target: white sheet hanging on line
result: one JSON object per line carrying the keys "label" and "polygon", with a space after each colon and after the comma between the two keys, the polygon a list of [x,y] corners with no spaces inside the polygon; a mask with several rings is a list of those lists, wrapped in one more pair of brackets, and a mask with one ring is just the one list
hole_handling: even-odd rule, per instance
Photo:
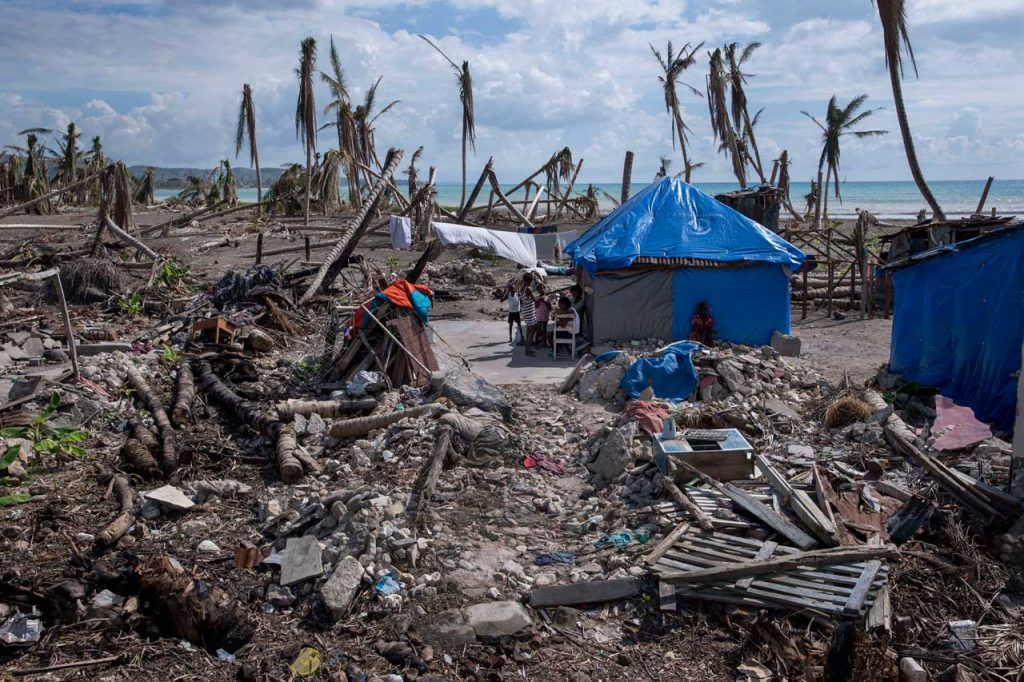
{"label": "white sheet hanging on line", "polygon": [[392,248],[403,250],[409,250],[412,245],[411,218],[407,217],[392,215],[389,218],[389,227],[391,238]]}
{"label": "white sheet hanging on line", "polygon": [[474,246],[528,267],[534,267],[537,263],[537,248],[533,235],[513,232],[507,232],[447,223],[431,222],[440,243],[445,246],[454,244]]}

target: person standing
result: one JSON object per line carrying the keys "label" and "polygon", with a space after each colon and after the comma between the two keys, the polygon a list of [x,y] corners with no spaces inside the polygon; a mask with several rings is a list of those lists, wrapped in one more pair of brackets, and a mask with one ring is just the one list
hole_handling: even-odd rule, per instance
{"label": "person standing", "polygon": [[525,273],[522,279],[522,283],[519,289],[519,297],[522,321],[526,328],[527,332],[523,337],[526,348],[526,356],[535,356],[532,339],[534,327],[537,323],[536,312],[536,306],[533,288],[533,278],[531,273]]}
{"label": "person standing", "polygon": [[521,307],[519,295],[513,283],[509,282],[505,289],[504,293],[501,300],[507,302],[507,316],[509,335],[509,344],[513,343],[513,324],[518,328],[520,337],[524,336],[521,317]]}
{"label": "person standing", "polygon": [[534,343],[542,347],[546,346],[547,327],[549,320],[551,308],[551,304],[542,286],[540,293],[535,306],[535,311],[537,322],[535,326],[535,330]]}

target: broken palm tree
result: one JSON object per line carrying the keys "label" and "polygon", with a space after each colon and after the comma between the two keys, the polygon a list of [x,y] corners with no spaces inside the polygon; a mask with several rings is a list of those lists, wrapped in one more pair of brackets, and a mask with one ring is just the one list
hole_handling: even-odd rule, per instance
{"label": "broken palm tree", "polygon": [[279,420],[268,416],[260,410],[258,405],[244,399],[228,387],[214,372],[209,362],[201,359],[196,365],[201,389],[217,404],[228,411],[234,418],[270,439],[275,448],[275,465],[282,480],[288,484],[298,483],[303,477],[304,473],[303,465],[300,460],[294,432],[291,427]]}
{"label": "broken palm tree", "polygon": [[157,427],[161,443],[161,467],[168,475],[177,468],[178,460],[175,443],[175,435],[162,401],[149,385],[134,365],[129,364],[126,369],[128,381],[137,393],[151,415]]}

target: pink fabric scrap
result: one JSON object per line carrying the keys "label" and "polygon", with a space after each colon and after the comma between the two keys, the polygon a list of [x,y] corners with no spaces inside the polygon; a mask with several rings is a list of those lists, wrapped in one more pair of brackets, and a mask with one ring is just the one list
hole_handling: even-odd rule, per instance
{"label": "pink fabric scrap", "polygon": [[992,437],[991,429],[985,424],[979,421],[971,408],[957,405],[954,401],[945,396],[939,395],[936,399],[936,409],[937,415],[932,426],[932,433],[938,435],[932,446],[935,450],[942,451],[958,450],[970,447]]}

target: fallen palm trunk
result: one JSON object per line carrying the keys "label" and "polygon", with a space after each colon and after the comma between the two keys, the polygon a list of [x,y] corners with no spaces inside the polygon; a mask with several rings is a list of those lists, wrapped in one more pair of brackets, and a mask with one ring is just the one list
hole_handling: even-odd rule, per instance
{"label": "fallen palm trunk", "polygon": [[400,401],[401,397],[399,391],[387,391],[381,395],[377,404],[370,414],[373,415],[377,415],[391,412]]}
{"label": "fallen palm trunk", "polygon": [[141,443],[151,454],[159,452],[160,447],[160,443],[152,431],[137,419],[131,419],[128,423],[131,438]]}
{"label": "fallen palm trunk", "polygon": [[362,399],[318,401],[307,401],[292,399],[277,403],[276,408],[278,414],[281,419],[288,419],[295,415],[308,416],[315,414],[329,418],[343,416],[358,413],[369,413],[377,407],[377,401],[371,397]]}
{"label": "fallen palm trunk", "polygon": [[[125,535],[135,520],[135,513],[134,494],[127,477],[122,475],[114,475],[113,480],[113,490],[119,503],[120,514],[102,530],[97,534],[96,539],[97,544],[108,546],[113,544]],[[97,476],[97,481],[104,482],[104,478],[109,479],[109,473]]]}
{"label": "fallen palm trunk", "polygon": [[149,451],[144,444],[134,438],[128,438],[123,445],[122,451],[132,468],[141,475],[148,478],[158,477],[160,473],[160,469],[156,460]]}
{"label": "fallen palm trunk", "polygon": [[434,415],[443,408],[438,404],[432,403],[404,410],[382,414],[343,420],[334,422],[330,430],[330,436],[337,438],[349,438],[363,436],[375,430],[382,429],[405,418],[414,418],[425,415]]}
{"label": "fallen palm trunk", "polygon": [[[159,224],[142,228],[138,232],[139,236],[144,236],[164,230],[168,229],[177,225],[185,223],[204,215],[212,213],[221,206],[224,202],[219,202],[212,206],[206,207],[185,215],[177,217]],[[245,208],[249,208],[248,204]]]}
{"label": "fallen palm trunk", "polygon": [[159,255],[155,251],[145,244],[128,233],[119,226],[108,216],[103,216],[103,226],[121,241],[127,244],[143,254],[155,260],[159,259]]}
{"label": "fallen palm trunk", "polygon": [[461,208],[456,217],[458,222],[463,222],[475,203],[492,169],[493,163],[493,157],[490,157],[485,165],[483,170],[464,205]]}
{"label": "fallen palm trunk", "polygon": [[161,468],[169,475],[177,466],[178,460],[175,445],[174,431],[162,402],[145,380],[134,365],[129,364],[127,370],[128,379],[132,387],[136,390],[151,414],[159,432],[161,443]]}
{"label": "fallen palm trunk", "polygon": [[521,212],[514,205],[501,190],[498,180],[492,169],[489,174],[490,184],[497,198],[511,211],[514,216],[526,225],[532,228],[534,224]]}
{"label": "fallen palm trunk", "polygon": [[317,273],[299,301],[300,305],[305,303],[320,291],[329,287],[338,273],[347,263],[347,259],[354,249],[376,211],[384,191],[387,187],[403,155],[402,150],[390,149],[378,182],[373,186],[358,214],[349,224],[339,242],[325,258]]}
{"label": "fallen palm trunk", "polygon": [[288,484],[298,483],[303,477],[303,468],[296,456],[297,446],[294,432],[282,422],[261,412],[256,405],[240,397],[217,377],[208,361],[202,359],[196,365],[201,388],[219,405],[227,410],[238,420],[274,441],[276,466],[281,479]]}
{"label": "fallen palm trunk", "polygon": [[760,559],[722,566],[685,571],[666,572],[659,575],[660,580],[672,583],[710,583],[732,581],[746,577],[777,573],[808,567],[836,564],[844,564],[893,558],[899,555],[899,550],[893,545],[865,546],[855,547],[841,547],[792,553],[778,558]]}
{"label": "fallen palm trunk", "polygon": [[990,518],[1003,515],[998,512],[981,496],[984,494],[967,486],[942,463],[921,451],[914,443],[914,434],[898,415],[892,413],[885,422],[885,435],[890,444],[896,452],[909,458],[924,469],[946,492],[963,504],[983,516]]}
{"label": "fallen palm trunk", "polygon": [[192,412],[192,404],[194,400],[195,390],[194,377],[189,360],[185,360],[178,368],[177,387],[176,399],[172,411],[173,420],[179,427],[191,420]]}

